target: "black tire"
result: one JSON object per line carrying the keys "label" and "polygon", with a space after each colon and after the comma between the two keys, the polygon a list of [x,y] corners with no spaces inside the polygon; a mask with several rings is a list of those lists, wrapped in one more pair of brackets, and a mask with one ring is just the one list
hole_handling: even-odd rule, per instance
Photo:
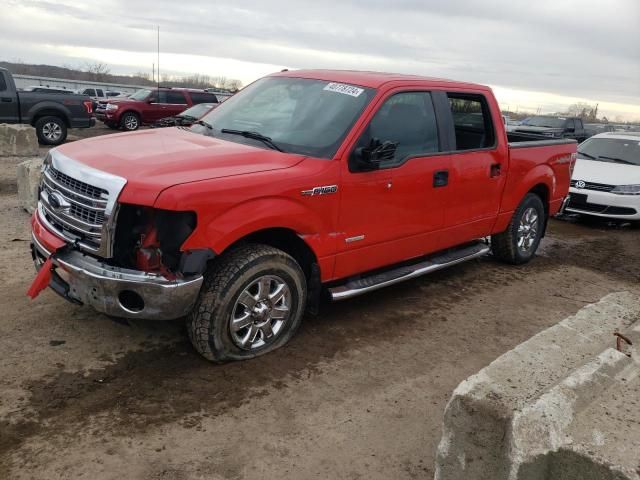
{"label": "black tire", "polygon": [[123,130],[128,131],[133,131],[137,130],[140,126],[140,118],[138,114],[134,112],[125,112],[122,116],[120,122],[120,126]]}
{"label": "black tire", "polygon": [[[207,359],[219,363],[235,360],[250,359],[270,352],[282,346],[290,340],[300,326],[305,308],[307,291],[306,278],[300,266],[291,256],[280,250],[266,245],[251,244],[234,249],[223,255],[206,273],[204,283],[198,299],[186,322],[189,337],[196,350]],[[267,338],[262,330],[255,336],[255,346],[240,346],[237,337],[244,336],[242,329],[232,333],[232,317],[237,315],[238,310],[250,312],[253,324],[260,323],[253,316],[258,314],[244,306],[240,296],[249,291],[260,280],[264,278],[281,280],[288,287],[289,297],[285,303],[289,304],[288,317],[282,321],[280,328]],[[271,310],[277,310],[273,303],[268,311],[270,325],[275,326],[278,320],[270,320]],[[251,336],[250,328],[256,330],[256,325],[246,326],[247,338]],[[276,281],[268,285],[276,290],[280,286]],[[256,309],[265,304],[261,301],[256,304]],[[255,295],[260,299],[260,291]],[[260,341],[266,342],[261,346]]]}
{"label": "black tire", "polygon": [[[491,247],[494,256],[504,262],[516,265],[526,263],[534,257],[543,234],[546,222],[546,214],[543,203],[539,196],[531,193],[528,193],[515,211],[507,229],[504,232],[491,236]],[[537,216],[537,225],[535,233],[527,236],[527,240],[523,245],[519,245],[519,229],[524,216],[531,212],[532,208]],[[529,240],[533,241],[528,245]],[[525,223],[528,223],[525,218]]]}
{"label": "black tire", "polygon": [[60,145],[67,139],[67,127],[65,122],[62,118],[55,116],[45,116],[38,119],[34,125],[39,143],[43,145]]}

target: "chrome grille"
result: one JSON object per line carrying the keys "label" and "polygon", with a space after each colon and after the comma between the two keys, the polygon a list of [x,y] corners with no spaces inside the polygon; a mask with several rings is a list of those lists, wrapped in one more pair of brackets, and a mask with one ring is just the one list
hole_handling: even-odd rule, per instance
{"label": "chrome grille", "polygon": [[103,227],[106,217],[105,213],[109,195],[107,191],[76,179],[57,170],[48,164],[43,173],[40,191],[40,201],[42,212],[49,224],[68,240],[80,242],[84,248],[94,252],[99,252],[101,244]]}
{"label": "chrome grille", "polygon": [[[585,182],[584,181],[585,185],[582,189],[598,191],[609,192],[616,187],[613,185],[604,184],[589,182]],[[571,180],[570,185],[577,188],[576,185],[578,181],[576,180]]]}
{"label": "chrome grille", "polygon": [[109,193],[106,190],[98,188],[75,179],[59,171],[50,166],[48,170],[51,177],[58,183],[76,192],[96,199],[107,198]]}

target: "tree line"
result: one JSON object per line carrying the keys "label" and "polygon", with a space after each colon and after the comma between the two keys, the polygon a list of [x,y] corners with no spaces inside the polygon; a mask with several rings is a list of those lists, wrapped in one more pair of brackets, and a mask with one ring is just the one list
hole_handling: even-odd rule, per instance
{"label": "tree line", "polygon": [[[107,64],[99,62],[86,62],[77,67],[67,65],[61,66],[28,64],[20,61],[12,62],[0,61],[0,67],[4,67],[14,74],[30,75],[79,81],[112,83],[126,85],[152,86],[156,84],[151,74],[144,72],[138,72],[132,75],[124,75],[112,74],[110,68]],[[160,85],[168,87],[179,87],[203,89],[208,88],[216,88],[228,90],[234,92],[238,90],[243,86],[241,81],[223,76],[213,76],[198,74],[183,76],[161,74]]]}

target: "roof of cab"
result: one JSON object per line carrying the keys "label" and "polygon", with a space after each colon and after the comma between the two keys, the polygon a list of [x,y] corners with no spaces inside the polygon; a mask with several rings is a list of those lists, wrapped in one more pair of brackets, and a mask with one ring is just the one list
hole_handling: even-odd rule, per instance
{"label": "roof of cab", "polygon": [[448,86],[481,90],[491,90],[487,86],[465,82],[461,82],[445,79],[404,74],[366,71],[338,70],[285,70],[269,76],[280,76],[313,79],[356,85],[364,87],[377,89],[387,83],[394,82],[404,82],[408,83],[419,82],[423,84],[427,83],[434,86]]}

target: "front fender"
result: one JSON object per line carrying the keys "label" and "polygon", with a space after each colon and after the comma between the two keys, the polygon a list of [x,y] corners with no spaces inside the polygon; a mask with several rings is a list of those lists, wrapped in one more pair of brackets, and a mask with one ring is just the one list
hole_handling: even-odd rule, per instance
{"label": "front fender", "polygon": [[182,246],[183,250],[199,248],[211,248],[214,252],[219,253],[225,250],[232,244],[250,234],[263,230],[273,228],[285,228],[293,231],[301,237],[315,253],[318,258],[330,254],[335,242],[335,237],[325,232],[331,232],[330,219],[303,204],[303,202],[281,197],[263,197],[257,199],[253,199],[234,206],[217,216],[208,218],[204,215],[198,217],[198,227]]}

